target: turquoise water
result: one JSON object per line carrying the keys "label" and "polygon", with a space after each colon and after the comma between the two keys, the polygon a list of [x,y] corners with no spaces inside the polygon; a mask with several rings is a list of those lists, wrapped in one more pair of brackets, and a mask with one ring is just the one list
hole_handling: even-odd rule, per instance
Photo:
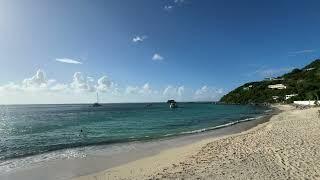
{"label": "turquoise water", "polygon": [[16,105],[0,106],[0,162],[9,159],[34,155],[51,151],[77,147],[135,141],[142,141],[166,137],[200,132],[231,125],[240,121],[250,120],[262,114],[267,109],[255,106],[233,105],[216,105],[208,103],[179,103],[179,108],[175,109],[170,109],[166,103],[154,103],[150,105],[142,103],[131,104],[105,104],[101,107],[92,107],[88,105]]}

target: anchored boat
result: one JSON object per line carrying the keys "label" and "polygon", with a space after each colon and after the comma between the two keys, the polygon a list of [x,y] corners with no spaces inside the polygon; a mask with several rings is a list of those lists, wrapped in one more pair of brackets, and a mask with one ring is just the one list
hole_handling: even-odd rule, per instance
{"label": "anchored boat", "polygon": [[170,108],[173,109],[178,107],[176,101],[174,100],[168,100],[167,103],[168,103]]}
{"label": "anchored boat", "polygon": [[103,105],[99,104],[99,98],[98,91],[96,95],[97,95],[97,102],[92,105],[94,107],[99,107]]}

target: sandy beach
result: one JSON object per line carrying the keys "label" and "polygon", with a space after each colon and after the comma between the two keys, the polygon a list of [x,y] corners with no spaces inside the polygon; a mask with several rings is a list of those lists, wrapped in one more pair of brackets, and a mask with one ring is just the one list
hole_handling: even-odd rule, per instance
{"label": "sandy beach", "polygon": [[133,179],[287,179],[291,178],[296,179],[316,179],[320,178],[320,120],[317,113],[320,108],[312,108],[304,110],[297,110],[291,106],[287,105],[277,106],[282,112],[272,117],[269,121],[244,132],[219,138],[209,138],[181,147],[169,149],[152,156],[141,159],[97,173],[76,178],[76,180]]}

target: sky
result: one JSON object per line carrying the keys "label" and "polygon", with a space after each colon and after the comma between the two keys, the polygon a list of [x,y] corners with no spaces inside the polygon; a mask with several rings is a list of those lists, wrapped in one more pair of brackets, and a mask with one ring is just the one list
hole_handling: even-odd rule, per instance
{"label": "sky", "polygon": [[0,104],[16,104],[91,103],[96,101],[96,92],[99,92],[100,101],[104,103],[127,102],[161,102],[171,98],[180,101],[214,101],[243,83],[261,80],[266,77],[280,75],[296,68],[300,68],[320,56],[320,10],[320,1],[272,0],[267,1],[249,0],[92,0],[0,0]]}

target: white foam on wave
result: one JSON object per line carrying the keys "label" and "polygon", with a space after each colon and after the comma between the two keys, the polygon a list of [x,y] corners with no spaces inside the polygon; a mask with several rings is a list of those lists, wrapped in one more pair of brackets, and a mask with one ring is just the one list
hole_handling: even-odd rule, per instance
{"label": "white foam on wave", "polygon": [[173,136],[175,134],[170,133],[168,134],[163,135],[164,137]]}
{"label": "white foam on wave", "polygon": [[0,174],[2,173],[6,173],[22,168],[32,165],[36,165],[36,164],[48,161],[60,159],[68,159],[85,158],[87,155],[83,150],[82,148],[77,148],[73,149],[68,149],[56,151],[51,152],[37,155],[19,158],[2,161],[0,161]]}
{"label": "white foam on wave", "polygon": [[225,127],[231,126],[239,123],[253,120],[262,118],[264,116],[260,116],[256,117],[253,117],[240,120],[234,121],[224,124],[211,127],[207,128],[200,129],[196,130],[189,131],[178,133],[182,135],[185,134],[192,134],[204,132],[216,129],[219,129]]}

